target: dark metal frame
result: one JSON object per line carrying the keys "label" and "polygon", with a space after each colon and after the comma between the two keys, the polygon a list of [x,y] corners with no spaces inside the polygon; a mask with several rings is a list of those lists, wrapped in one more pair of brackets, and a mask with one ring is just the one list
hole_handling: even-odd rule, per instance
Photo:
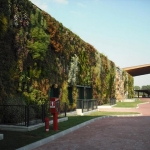
{"label": "dark metal frame", "polygon": [[92,110],[97,109],[98,103],[97,105],[97,100],[95,99],[78,99],[77,102],[77,109],[82,109],[82,113],[85,112]]}
{"label": "dark metal frame", "polygon": [[112,105],[116,104],[116,99],[114,98],[110,98],[110,105]]}

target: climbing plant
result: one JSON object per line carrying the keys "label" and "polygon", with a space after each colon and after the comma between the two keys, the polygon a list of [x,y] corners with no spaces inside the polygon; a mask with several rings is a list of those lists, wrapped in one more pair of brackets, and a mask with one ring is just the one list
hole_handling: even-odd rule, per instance
{"label": "climbing plant", "polygon": [[[28,0],[1,0],[0,3],[0,58],[1,61],[0,66],[1,73],[0,74],[0,94],[1,96],[0,101],[6,97],[14,95],[23,95],[26,99],[28,104],[33,103],[41,104],[48,100],[48,93],[56,84],[60,91],[59,96],[62,102],[67,102],[68,108],[71,103],[70,108],[75,108],[78,95],[77,85],[86,86],[90,86],[92,89],[92,98],[97,100],[99,104],[107,103],[110,98],[115,98],[118,89],[116,87],[117,82],[116,75],[116,65],[103,54],[99,52],[90,44],[85,42],[77,35],[65,27],[53,17],[33,4]],[[124,72],[123,72],[120,78],[123,82],[124,90],[123,94],[128,93],[129,97],[133,97],[133,77]],[[69,95],[68,89],[70,88],[72,100],[69,103],[68,93]]]}
{"label": "climbing plant", "polygon": [[74,55],[76,56],[72,57],[72,60],[70,66],[68,78],[68,83],[72,85],[75,85],[77,83],[77,79],[78,67],[78,58],[76,54]]}
{"label": "climbing plant", "polygon": [[92,80],[93,94],[93,98],[98,100],[98,103],[101,104],[101,82],[100,78],[101,72],[100,67],[101,69],[101,60],[100,55],[97,51],[95,54],[95,59],[96,65],[94,66],[92,66],[91,70],[92,76]]}
{"label": "climbing plant", "polygon": [[134,81],[132,76],[128,74],[128,98],[133,98],[134,94],[134,90],[133,85],[134,85]]}

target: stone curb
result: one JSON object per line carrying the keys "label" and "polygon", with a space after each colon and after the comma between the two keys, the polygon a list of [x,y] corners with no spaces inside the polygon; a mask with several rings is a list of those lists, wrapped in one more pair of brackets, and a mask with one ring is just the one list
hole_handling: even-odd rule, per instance
{"label": "stone curb", "polygon": [[[18,131],[25,132],[35,130],[41,127],[45,126],[45,123],[41,123],[27,127],[25,126],[21,126],[7,125],[0,125],[0,130],[14,131]],[[68,119],[68,117],[66,117],[58,119],[58,122],[67,121]],[[49,124],[53,124],[53,120],[51,120],[50,119]]]}
{"label": "stone curb", "polygon": [[88,121],[82,123],[73,127],[63,131],[51,136],[38,141],[25,146],[17,149],[15,150],[31,150],[35,148],[39,147],[47,143],[63,136],[80,128],[88,124],[93,122],[104,118],[115,117],[131,117],[140,116],[143,114],[135,114],[133,115],[120,115],[108,116],[104,116],[92,119]]}
{"label": "stone curb", "polygon": [[135,108],[139,108],[139,105],[146,104],[150,102],[145,102],[143,103],[137,104],[137,107]]}
{"label": "stone curb", "polygon": [[102,105],[98,106],[98,109],[103,108],[111,108],[117,104],[113,104],[115,105]]}
{"label": "stone curb", "polygon": [[134,114],[126,115],[110,115],[113,117],[131,117],[142,116],[142,113],[138,114]]}

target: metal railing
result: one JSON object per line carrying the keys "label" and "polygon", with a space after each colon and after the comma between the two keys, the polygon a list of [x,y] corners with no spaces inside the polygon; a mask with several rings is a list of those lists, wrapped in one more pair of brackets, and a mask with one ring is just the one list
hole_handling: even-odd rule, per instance
{"label": "metal railing", "polygon": [[67,115],[66,116],[67,112],[67,105],[65,101],[64,103],[60,103],[60,105],[58,117],[66,117]]}
{"label": "metal railing", "polygon": [[0,124],[22,126],[28,126],[39,123],[44,122],[45,114],[45,105],[0,105],[0,112],[1,110],[0,119]]}
{"label": "metal railing", "polygon": [[116,99],[114,98],[110,98],[110,105],[112,105],[116,104]]}
{"label": "metal railing", "polygon": [[[9,125],[24,126],[28,126],[26,127],[33,125],[44,122],[45,121],[45,117],[47,116],[52,117],[50,115],[49,105],[0,105],[0,124],[3,125]],[[63,103],[60,108],[60,112],[58,116],[59,117],[66,117],[66,103]]]}
{"label": "metal railing", "polygon": [[97,109],[97,100],[95,99],[78,99],[77,102],[77,109],[82,109],[82,112],[86,112],[92,110]]}

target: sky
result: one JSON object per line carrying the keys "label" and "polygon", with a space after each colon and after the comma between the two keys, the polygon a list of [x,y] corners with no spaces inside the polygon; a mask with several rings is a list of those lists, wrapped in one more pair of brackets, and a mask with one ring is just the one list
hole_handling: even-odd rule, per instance
{"label": "sky", "polygon": [[[121,68],[129,67],[147,64],[150,64],[150,4],[150,0],[29,0],[40,8],[48,13],[58,21],[60,22],[66,27],[76,34],[86,42],[94,46],[96,50],[105,55],[117,65]],[[150,85],[150,74],[145,75],[134,77],[134,85],[137,86]]]}

